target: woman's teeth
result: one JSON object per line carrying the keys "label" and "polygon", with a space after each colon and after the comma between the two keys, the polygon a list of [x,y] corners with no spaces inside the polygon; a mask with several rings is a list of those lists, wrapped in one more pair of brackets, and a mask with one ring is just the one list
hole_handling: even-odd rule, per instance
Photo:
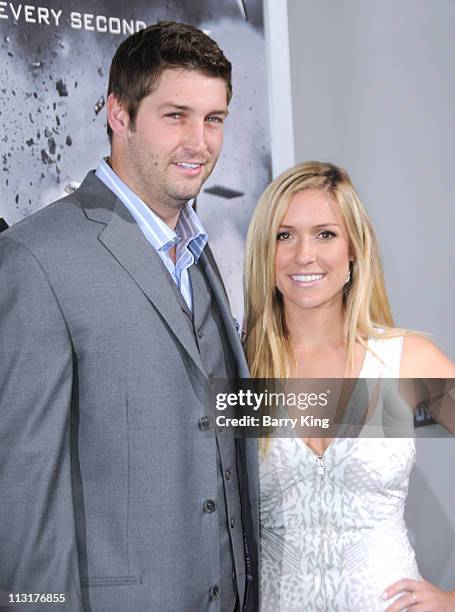
{"label": "woman's teeth", "polygon": [[310,282],[320,280],[324,277],[324,274],[306,274],[302,275],[292,275],[292,279],[298,282]]}

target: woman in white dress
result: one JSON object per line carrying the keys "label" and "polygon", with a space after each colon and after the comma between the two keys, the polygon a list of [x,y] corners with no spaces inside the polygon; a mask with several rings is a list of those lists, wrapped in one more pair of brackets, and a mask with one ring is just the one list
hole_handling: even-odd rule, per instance
{"label": "woman in white dress", "polygon": [[[290,169],[272,182],[263,194],[254,213],[248,234],[246,258],[246,307],[247,329],[245,348],[253,378],[455,378],[455,364],[425,336],[394,328],[373,228],[346,172],[331,164],[309,162]],[[422,578],[409,542],[403,516],[409,477],[415,458],[414,438],[367,437],[349,438],[295,437],[267,439],[262,445],[260,466],[261,564],[261,612],[297,612],[324,611],[363,612],[412,610],[418,612],[455,610],[455,592],[444,592]]]}

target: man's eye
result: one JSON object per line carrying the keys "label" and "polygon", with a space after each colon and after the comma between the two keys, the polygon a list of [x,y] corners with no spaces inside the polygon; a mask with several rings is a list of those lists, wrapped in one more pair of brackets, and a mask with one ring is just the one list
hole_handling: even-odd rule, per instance
{"label": "man's eye", "polygon": [[182,117],[184,115],[181,113],[176,112],[172,113],[169,113],[165,116],[174,119],[178,119]]}
{"label": "man's eye", "polygon": [[213,124],[217,125],[223,123],[223,119],[217,116],[210,116],[207,118],[207,122]]}
{"label": "man's eye", "polygon": [[282,241],[287,240],[290,236],[289,232],[285,231],[281,232],[280,231],[277,235],[277,240]]}
{"label": "man's eye", "polygon": [[321,232],[320,232],[318,236],[324,240],[329,240],[334,237],[336,237],[336,235],[335,233],[331,231],[326,230]]}

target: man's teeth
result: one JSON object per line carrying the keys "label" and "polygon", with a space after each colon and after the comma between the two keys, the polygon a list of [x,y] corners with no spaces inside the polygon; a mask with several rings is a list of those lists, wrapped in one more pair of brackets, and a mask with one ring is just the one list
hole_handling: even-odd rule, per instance
{"label": "man's teeth", "polygon": [[298,282],[308,282],[315,281],[319,280],[323,278],[324,274],[311,274],[306,275],[292,275],[293,280],[297,281]]}
{"label": "man's teeth", "polygon": [[179,165],[181,167],[189,169],[194,169],[199,168],[201,164],[197,163],[179,162],[176,164]]}

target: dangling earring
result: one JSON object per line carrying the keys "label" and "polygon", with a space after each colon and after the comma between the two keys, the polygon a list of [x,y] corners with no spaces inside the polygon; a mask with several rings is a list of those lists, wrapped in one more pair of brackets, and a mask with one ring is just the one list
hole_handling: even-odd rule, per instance
{"label": "dangling earring", "polygon": [[349,265],[349,271],[348,275],[344,284],[345,289],[348,289],[347,285],[349,285],[351,281],[351,274],[353,269],[354,261],[351,261]]}

